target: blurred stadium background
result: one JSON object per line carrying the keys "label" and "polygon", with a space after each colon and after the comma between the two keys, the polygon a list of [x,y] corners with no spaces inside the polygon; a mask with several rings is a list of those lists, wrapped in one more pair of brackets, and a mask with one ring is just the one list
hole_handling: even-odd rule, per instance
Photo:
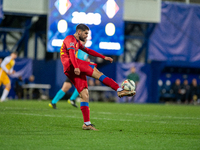
{"label": "blurred stadium background", "polygon": [[[194,77],[200,85],[200,46],[199,42],[200,36],[200,10],[199,0],[124,0],[48,0],[0,0],[0,59],[8,55],[13,51],[19,51],[19,57],[16,61],[15,69],[17,72],[12,79],[22,76],[24,79],[33,74],[35,77],[35,83],[40,84],[47,84],[52,85],[49,94],[49,98],[52,98],[61,87],[66,78],[62,70],[62,65],[59,59],[59,50],[60,44],[65,36],[75,32],[75,26],[79,23],[86,23],[91,29],[91,33],[87,45],[97,51],[110,56],[114,58],[114,63],[110,64],[99,59],[91,57],[92,61],[98,62],[98,69],[121,84],[127,76],[131,67],[135,66],[140,79],[137,89],[137,93],[134,99],[134,103],[156,103],[163,102],[160,97],[173,98],[173,94],[168,91],[167,86],[171,86],[178,77],[182,81],[187,78],[189,85]],[[8,97],[14,99],[16,98],[13,88]],[[116,99],[117,102],[125,102],[127,99]],[[162,88],[166,88],[164,94]],[[165,83],[169,83],[164,87]]]}

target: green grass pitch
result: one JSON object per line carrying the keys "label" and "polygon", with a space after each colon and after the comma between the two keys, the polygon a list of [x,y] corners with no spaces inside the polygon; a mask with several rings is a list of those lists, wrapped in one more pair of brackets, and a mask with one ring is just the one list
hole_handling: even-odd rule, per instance
{"label": "green grass pitch", "polygon": [[62,101],[57,104],[58,109],[54,110],[48,106],[49,101],[41,101],[15,100],[2,103],[0,103],[0,150],[63,150],[67,149],[72,150],[77,150],[81,149],[90,150],[159,150],[200,150],[200,106],[184,105],[135,104],[103,103],[90,103],[91,117],[91,121],[99,131],[88,131],[82,130],[83,121],[81,112],[79,107],[78,109],[73,107],[65,101]]}

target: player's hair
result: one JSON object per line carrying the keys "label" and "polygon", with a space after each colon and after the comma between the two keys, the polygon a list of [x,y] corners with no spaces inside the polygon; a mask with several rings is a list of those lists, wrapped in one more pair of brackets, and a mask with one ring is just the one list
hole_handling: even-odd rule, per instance
{"label": "player's hair", "polygon": [[84,30],[89,30],[89,27],[87,25],[83,24],[79,24],[78,26],[77,24],[76,31],[77,32],[79,30],[86,31]]}
{"label": "player's hair", "polygon": [[18,55],[18,52],[16,51],[15,51],[10,54],[14,54]]}

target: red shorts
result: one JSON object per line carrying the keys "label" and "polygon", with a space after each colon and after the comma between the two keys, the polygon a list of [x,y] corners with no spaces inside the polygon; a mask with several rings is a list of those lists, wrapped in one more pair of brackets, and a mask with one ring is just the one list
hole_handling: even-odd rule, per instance
{"label": "red shorts", "polygon": [[79,66],[80,71],[80,75],[76,75],[74,72],[74,68],[75,69],[73,65],[70,65],[65,72],[65,74],[70,80],[73,84],[79,93],[85,88],[89,88],[88,87],[86,76],[90,76],[91,77],[93,73],[93,68],[97,66],[97,64],[88,62],[78,59],[77,58],[77,62]]}

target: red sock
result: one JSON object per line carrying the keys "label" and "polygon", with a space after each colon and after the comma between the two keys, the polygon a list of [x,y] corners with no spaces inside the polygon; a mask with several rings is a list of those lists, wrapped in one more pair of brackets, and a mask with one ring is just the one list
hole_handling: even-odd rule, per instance
{"label": "red sock", "polygon": [[90,120],[90,110],[88,106],[84,106],[84,104],[89,104],[86,102],[81,102],[80,107],[81,105],[80,109],[81,109],[84,121],[85,122],[91,121]]}
{"label": "red sock", "polygon": [[116,92],[119,87],[119,85],[112,79],[108,77],[105,77],[102,82],[104,84],[110,87],[114,90],[115,90]]}

